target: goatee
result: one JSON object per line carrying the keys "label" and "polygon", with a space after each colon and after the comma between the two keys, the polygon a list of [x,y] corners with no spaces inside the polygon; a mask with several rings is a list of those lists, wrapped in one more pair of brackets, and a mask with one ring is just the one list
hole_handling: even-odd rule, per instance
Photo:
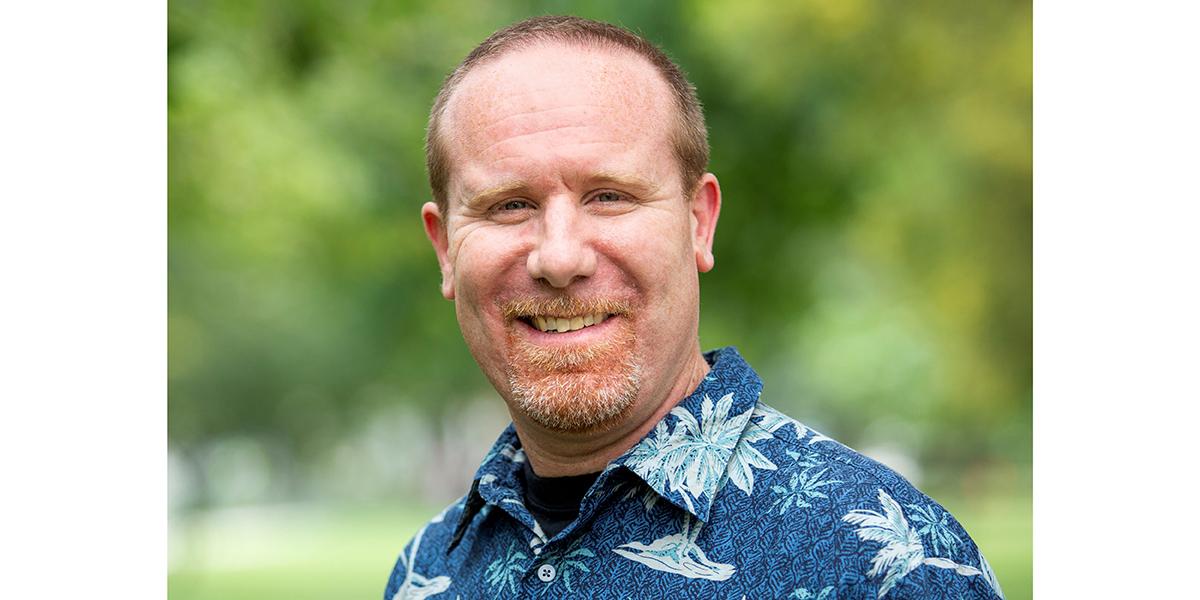
{"label": "goatee", "polygon": [[502,308],[509,319],[530,315],[553,315],[608,314],[618,329],[601,342],[576,347],[548,348],[531,344],[512,327],[509,336],[509,347],[513,354],[507,366],[508,380],[515,408],[543,427],[557,431],[578,432],[602,429],[614,422],[631,407],[640,389],[642,372],[641,361],[629,316],[629,304],[611,300],[584,300],[571,297],[557,297],[549,300],[523,300],[506,303]]}

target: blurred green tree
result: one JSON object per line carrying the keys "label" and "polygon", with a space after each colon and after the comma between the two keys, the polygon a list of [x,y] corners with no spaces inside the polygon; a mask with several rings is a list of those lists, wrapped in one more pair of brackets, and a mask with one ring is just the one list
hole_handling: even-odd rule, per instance
{"label": "blurred green tree", "polygon": [[702,339],[707,346],[737,344],[765,377],[770,403],[851,443],[895,442],[913,450],[933,474],[956,478],[974,465],[1005,464],[1027,469],[1031,456],[1031,20],[1029,3],[853,0],[793,2],[690,0],[617,6],[599,2],[365,2],[171,0],[168,25],[169,213],[169,439],[185,458],[226,435],[248,435],[267,440],[283,456],[303,461],[329,449],[349,428],[388,404],[409,403],[435,421],[488,388],[459,337],[451,306],[437,294],[438,272],[416,214],[427,195],[422,146],[426,114],[443,76],[479,41],[498,27],[534,13],[572,13],[626,25],[662,45],[692,77],[706,106],[713,148],[712,169],[722,180],[725,203],[716,243],[717,269],[703,278]]}

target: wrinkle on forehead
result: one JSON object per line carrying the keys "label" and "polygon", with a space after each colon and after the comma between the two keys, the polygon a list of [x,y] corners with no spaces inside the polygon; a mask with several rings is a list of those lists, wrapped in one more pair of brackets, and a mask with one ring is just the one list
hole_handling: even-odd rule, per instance
{"label": "wrinkle on forehead", "polygon": [[[669,87],[652,65],[644,58],[622,48],[591,48],[559,42],[545,42],[526,48],[509,51],[478,66],[465,77],[447,103],[446,112],[453,119],[463,118],[460,125],[471,125],[471,115],[498,110],[517,110],[521,112],[532,112],[553,107],[542,99],[549,92],[563,93],[563,84],[577,84],[582,80],[586,85],[574,87],[580,105],[592,104],[597,107],[617,107],[643,110],[655,108],[658,99],[670,100]],[[459,115],[457,109],[460,104],[470,105],[469,114]]]}
{"label": "wrinkle on forehead", "polygon": [[652,65],[643,58],[622,49],[586,48],[554,41],[507,53],[478,67],[464,79],[447,104],[442,130],[453,163],[461,163],[461,158],[468,156],[481,158],[507,141],[526,136],[577,128],[580,141],[617,143],[642,138],[651,130],[668,137],[675,111],[669,87]]}

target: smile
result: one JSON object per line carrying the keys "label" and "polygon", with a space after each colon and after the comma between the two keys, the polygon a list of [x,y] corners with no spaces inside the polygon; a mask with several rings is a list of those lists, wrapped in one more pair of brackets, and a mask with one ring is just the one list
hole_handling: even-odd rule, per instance
{"label": "smile", "polygon": [[605,313],[594,313],[584,315],[569,317],[541,316],[527,316],[520,319],[543,332],[553,332],[562,333],[574,331],[600,324],[613,315]]}

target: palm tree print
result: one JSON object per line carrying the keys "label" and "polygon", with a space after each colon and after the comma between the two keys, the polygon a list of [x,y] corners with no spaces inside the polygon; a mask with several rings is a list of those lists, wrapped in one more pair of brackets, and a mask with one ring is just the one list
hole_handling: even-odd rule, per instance
{"label": "palm tree print", "polygon": [[961,540],[951,531],[949,521],[949,514],[932,506],[926,507],[914,504],[907,504],[911,520],[918,525],[917,534],[928,537],[934,554],[955,553]]}
{"label": "palm tree print", "polygon": [[726,394],[715,405],[707,395],[702,402],[700,420],[684,407],[676,407],[670,413],[679,419],[669,434],[666,424],[660,422],[653,432],[629,453],[626,464],[653,486],[660,487],[665,483],[668,490],[679,493],[690,510],[694,511],[695,501],[701,496],[713,497],[726,476],[748,495],[752,492],[754,481],[753,468],[775,470],[777,466],[750,444],[771,437],[765,432],[746,428],[752,409],[737,415],[729,415],[733,400],[733,394]]}
{"label": "palm tree print", "polygon": [[632,542],[624,544],[613,550],[617,554],[660,571],[677,574],[689,578],[698,578],[716,581],[723,581],[730,578],[736,570],[733,565],[720,563],[710,560],[695,542],[703,526],[703,522],[699,522],[693,529],[691,514],[684,514],[682,518],[682,531],[656,540],[647,545],[639,542]]}
{"label": "palm tree print", "polygon": [[623,499],[629,499],[636,495],[640,488],[642,492],[641,501],[647,513],[650,512],[657,503],[660,496],[654,489],[648,486],[645,486],[641,488],[633,487],[627,492]]}
{"label": "palm tree print", "polygon": [[981,571],[985,579],[996,594],[1002,598],[1004,597],[997,579],[989,564],[980,550],[978,556]]}
{"label": "palm tree print", "polygon": [[522,448],[517,448],[511,444],[506,443],[496,447],[492,448],[484,457],[480,464],[485,464],[498,455],[503,456],[515,463],[522,463],[525,459],[525,455]]}
{"label": "palm tree print", "polygon": [[[416,535],[407,554],[402,553],[400,559],[401,564],[405,567],[405,578],[397,591],[393,596],[393,600],[420,600],[445,591],[453,583],[449,576],[440,576],[429,578],[414,571],[416,559],[421,539],[429,525],[425,525]],[[442,514],[438,516],[438,521],[445,514],[444,510]]]}
{"label": "palm tree print", "polygon": [[780,496],[772,505],[771,510],[778,508],[778,514],[782,515],[792,508],[807,508],[812,505],[807,501],[812,498],[828,498],[826,494],[820,491],[820,488],[844,482],[837,480],[825,480],[821,478],[830,470],[826,468],[814,474],[810,472],[818,465],[812,465],[798,473],[793,473],[787,486],[775,485],[771,487],[772,491]]}
{"label": "palm tree print", "polygon": [[546,535],[540,524],[535,520],[533,534],[529,542],[529,546],[534,555],[540,555],[542,548],[548,540]]}
{"label": "palm tree print", "polygon": [[798,452],[791,450],[785,450],[785,454],[792,458],[800,468],[805,468],[815,466],[821,463],[820,459],[815,455],[808,452]]}
{"label": "palm tree print", "polygon": [[810,432],[814,435],[806,444],[811,444],[823,441],[833,441],[832,439],[806,426],[802,423],[786,415],[771,407],[760,402],[755,408],[752,418],[758,419],[757,426],[773,433],[786,426],[792,426],[798,441],[802,441]]}
{"label": "palm tree print", "polygon": [[798,588],[791,593],[788,597],[789,599],[808,600],[831,600],[835,597],[833,594],[834,586],[825,586],[818,594],[814,595],[805,588]]}
{"label": "palm tree print", "polygon": [[911,528],[899,504],[881,488],[879,498],[883,513],[862,509],[852,510],[843,517],[844,521],[859,526],[856,532],[859,538],[865,541],[880,542],[882,546],[872,559],[872,568],[867,572],[868,579],[883,576],[878,595],[882,597],[905,576],[923,564],[939,568],[950,569],[963,576],[979,576],[984,574],[977,568],[956,563],[948,559],[936,557],[926,557],[918,532]]}
{"label": "palm tree print", "polygon": [[[736,469],[731,460],[732,453],[745,427],[751,411],[731,417],[728,413],[732,405],[732,393],[721,398],[715,405],[707,395],[703,400],[701,417],[698,421],[691,412],[679,406],[670,412],[679,419],[669,446],[664,452],[668,478],[674,491],[685,491],[694,499],[707,493],[711,495],[727,470]],[[763,461],[771,462],[762,456]]]}
{"label": "palm tree print", "polygon": [[614,495],[623,489],[627,488],[621,500],[628,500],[641,493],[642,495],[641,500],[646,511],[649,512],[656,504],[659,497],[658,493],[651,487],[647,485],[640,485],[623,482],[619,482],[611,488]]}
{"label": "palm tree print", "polygon": [[516,595],[516,580],[524,571],[522,564],[527,558],[525,554],[515,549],[515,541],[509,547],[505,556],[501,557],[490,563],[485,572],[485,581],[493,588],[499,588],[496,592],[496,598],[503,596],[504,588],[508,587],[512,594]]}
{"label": "palm tree print", "polygon": [[672,444],[679,444],[678,440],[672,441],[679,436],[670,435],[664,419],[657,424],[652,434],[643,439],[640,443],[630,450],[627,464],[652,487],[661,488],[666,481],[666,472],[661,466],[665,459],[665,453]]}
{"label": "palm tree print", "polygon": [[574,593],[571,582],[573,572],[591,573],[590,568],[584,563],[584,559],[596,557],[592,550],[582,546],[582,538],[577,538],[574,542],[561,551],[556,551],[547,557],[546,562],[554,564],[561,575],[544,588],[543,593],[556,585],[559,581],[563,582],[568,592]]}
{"label": "palm tree print", "polygon": [[747,427],[737,444],[727,468],[727,473],[731,482],[749,496],[752,492],[755,479],[751,467],[765,470],[774,470],[778,467],[750,443],[768,440],[772,437],[768,432],[756,427]]}

